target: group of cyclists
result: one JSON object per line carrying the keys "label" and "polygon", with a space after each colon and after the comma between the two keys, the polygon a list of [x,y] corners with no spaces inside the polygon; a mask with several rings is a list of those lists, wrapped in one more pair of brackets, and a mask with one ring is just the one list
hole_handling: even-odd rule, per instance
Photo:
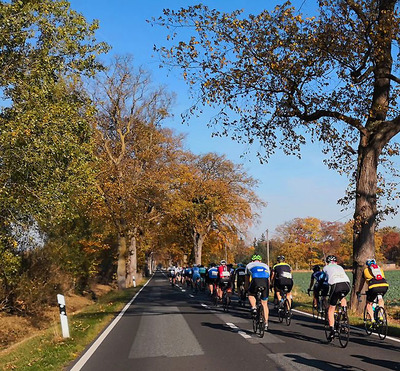
{"label": "group of cyclists", "polygon": [[[261,287],[261,302],[264,310],[265,324],[265,330],[268,330],[268,320],[269,314],[268,303],[269,291],[274,292],[274,305],[277,310],[282,303],[282,297],[284,292],[291,307],[292,299],[293,278],[291,266],[286,262],[283,255],[279,255],[271,270],[268,265],[263,263],[261,255],[255,254],[247,265],[240,263],[234,268],[232,264],[227,264],[226,260],[221,260],[219,265],[212,263],[207,267],[202,265],[190,267],[179,267],[173,266],[168,269],[171,283],[175,284],[177,279],[181,284],[186,284],[194,289],[199,285],[203,287],[208,287],[209,295],[216,295],[220,301],[225,290],[230,294],[236,292],[239,297],[239,303],[243,302],[247,294],[252,316],[256,314],[256,293]],[[320,295],[324,298],[324,310],[327,314],[330,330],[328,341],[332,340],[334,336],[334,314],[336,305],[340,301],[341,306],[346,312],[347,308],[346,296],[350,291],[350,280],[342,266],[338,264],[336,256],[328,255],[325,260],[325,264],[323,268],[319,265],[313,266],[308,293],[313,292],[313,306],[318,307]],[[378,296],[380,307],[384,306],[383,298],[389,286],[385,278],[383,270],[379,267],[374,259],[368,259],[363,274],[363,278],[357,293],[361,291],[366,281],[368,288],[366,294],[368,311],[373,319],[372,304]]]}

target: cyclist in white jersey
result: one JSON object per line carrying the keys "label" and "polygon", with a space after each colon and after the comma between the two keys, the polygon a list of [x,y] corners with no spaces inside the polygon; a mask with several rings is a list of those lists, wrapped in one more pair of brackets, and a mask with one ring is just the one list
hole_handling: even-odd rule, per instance
{"label": "cyclist in white jersey", "polygon": [[341,266],[337,265],[337,258],[333,255],[329,255],[326,259],[327,265],[322,269],[326,276],[326,280],[328,283],[330,288],[329,295],[329,300],[328,319],[331,332],[329,336],[328,335],[328,340],[332,340],[334,336],[334,314],[336,305],[339,299],[341,302],[341,306],[347,311],[347,303],[346,296],[350,291],[350,280],[344,270]]}

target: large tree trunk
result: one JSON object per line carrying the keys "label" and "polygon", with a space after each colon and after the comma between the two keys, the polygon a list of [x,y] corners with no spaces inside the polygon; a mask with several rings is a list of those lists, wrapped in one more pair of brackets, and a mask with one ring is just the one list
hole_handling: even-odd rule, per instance
{"label": "large tree trunk", "polygon": [[200,233],[195,230],[193,232],[192,238],[193,236],[193,249],[195,262],[194,263],[198,265],[201,265],[202,255],[202,247],[205,237],[205,235]]}
{"label": "large tree trunk", "polygon": [[117,276],[118,288],[123,289],[127,287],[126,284],[126,271],[127,249],[127,242],[125,234],[122,232],[119,233],[118,242],[118,255]]}
{"label": "large tree trunk", "polygon": [[356,201],[354,219],[353,252],[353,288],[351,296],[351,308],[360,313],[363,308],[363,303],[359,303],[355,292],[359,290],[366,259],[375,257],[375,243],[374,239],[376,226],[377,206],[376,202],[377,192],[377,172],[378,160],[380,151],[375,144],[368,143],[367,137],[362,137],[360,143],[358,154],[358,161],[356,191]]}

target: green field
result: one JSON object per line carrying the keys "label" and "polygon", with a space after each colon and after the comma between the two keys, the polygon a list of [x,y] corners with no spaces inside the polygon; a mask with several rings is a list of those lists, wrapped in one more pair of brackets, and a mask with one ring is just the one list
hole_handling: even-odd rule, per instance
{"label": "green field", "polygon": [[[393,270],[385,272],[385,276],[389,284],[389,289],[385,296],[385,301],[387,305],[392,305],[396,306],[400,305],[400,270]],[[294,289],[301,292],[306,293],[309,286],[311,274],[313,272],[293,272],[294,285],[295,285]],[[349,272],[347,272],[351,282],[352,280],[352,274]]]}

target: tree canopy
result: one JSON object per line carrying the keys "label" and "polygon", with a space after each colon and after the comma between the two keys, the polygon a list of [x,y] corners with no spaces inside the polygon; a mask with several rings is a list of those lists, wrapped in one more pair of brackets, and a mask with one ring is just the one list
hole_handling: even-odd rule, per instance
{"label": "tree canopy", "polygon": [[[349,193],[341,200],[346,203],[355,202],[354,225],[354,255],[357,283],[360,278],[365,258],[374,255],[374,234],[378,216],[392,210],[393,185],[378,170],[386,169],[393,174],[397,174],[390,157],[399,154],[399,144],[390,140],[400,131],[400,117],[397,109],[400,79],[396,75],[399,66],[398,49],[391,47],[399,41],[399,18],[395,0],[367,1],[341,0],[318,0],[319,14],[315,17],[305,18],[291,6],[289,1],[275,7],[273,11],[264,11],[257,15],[243,16],[241,11],[223,13],[200,4],[177,10],[164,9],[164,15],[153,21],[166,27],[171,31],[165,46],[157,48],[165,64],[180,67],[196,98],[189,115],[206,105],[216,108],[219,112],[210,124],[216,125],[216,131],[242,141],[259,141],[265,150],[259,156],[267,159],[278,147],[288,154],[299,155],[301,146],[306,143],[307,138],[324,143],[324,152],[330,154],[326,161],[330,167],[349,176],[350,184]],[[192,31],[186,41],[181,35],[181,28]],[[382,203],[378,209],[377,198]]]}

